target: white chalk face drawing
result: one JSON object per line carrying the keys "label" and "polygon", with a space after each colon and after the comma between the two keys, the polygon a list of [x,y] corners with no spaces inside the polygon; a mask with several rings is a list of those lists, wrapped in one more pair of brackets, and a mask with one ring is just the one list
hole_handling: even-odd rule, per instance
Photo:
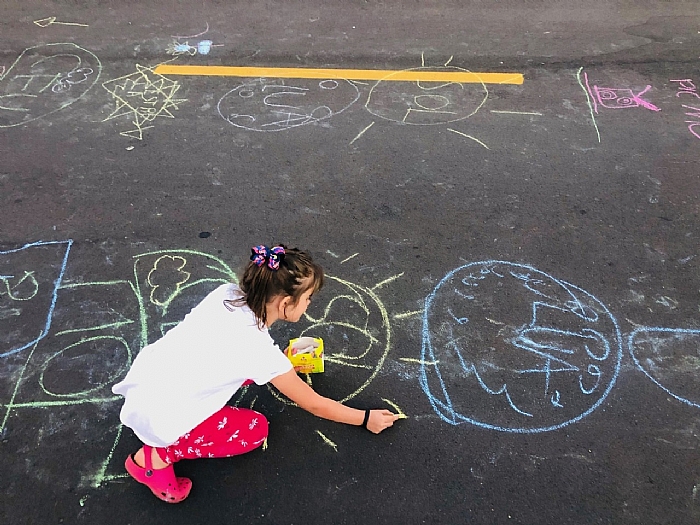
{"label": "white chalk face drawing", "polygon": [[227,93],[219,100],[218,111],[222,118],[234,126],[253,131],[283,131],[288,129],[322,121],[342,112],[356,102],[359,97],[359,91],[355,85],[348,81],[340,79],[310,80],[296,79],[289,81],[282,79],[258,79],[242,83]]}
{"label": "white chalk face drawing", "polygon": [[636,365],[658,386],[670,395],[686,404],[700,408],[700,354],[698,350],[700,346],[700,330],[694,329],[651,327],[642,327],[634,330],[629,336],[629,346],[631,355]]}
{"label": "white chalk face drawing", "polygon": [[0,128],[17,126],[28,123],[65,108],[82,98],[98,79],[101,71],[101,63],[94,54],[74,44],[62,43],[35,46],[24,50],[16,60],[0,78]]}
{"label": "white chalk face drawing", "polygon": [[559,428],[581,419],[602,403],[616,380],[622,355],[621,338],[616,320],[602,303],[586,291],[528,266],[501,261],[483,261],[465,265],[451,272],[441,281],[427,300],[424,315],[421,384],[434,409],[443,420],[452,424],[468,423],[495,430],[522,433],[542,432]]}
{"label": "white chalk face drawing", "polygon": [[38,242],[15,249],[0,252],[0,332],[3,336],[0,342],[0,358],[26,351],[47,335],[51,324],[56,298],[57,291],[63,276],[71,243],[67,242]]}
{"label": "white chalk face drawing", "polygon": [[[465,119],[476,113],[488,98],[488,91],[484,83],[436,82],[393,82],[390,76],[376,83],[372,88],[365,106],[368,111],[376,116],[403,124],[424,125],[433,125],[449,123]],[[406,71],[447,72],[469,73],[468,70],[452,66],[443,67],[425,67],[413,68]]]}

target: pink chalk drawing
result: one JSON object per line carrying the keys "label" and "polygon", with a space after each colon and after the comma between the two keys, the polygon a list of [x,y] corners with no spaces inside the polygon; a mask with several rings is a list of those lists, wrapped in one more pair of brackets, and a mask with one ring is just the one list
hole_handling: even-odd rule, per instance
{"label": "pink chalk drawing", "polygon": [[[700,126],[700,108],[683,104],[682,107],[686,110],[690,110],[685,112],[686,117],[689,117],[693,120],[685,120],[685,123],[688,124],[688,130],[696,138],[700,139],[700,132],[695,130],[696,127]],[[684,94],[690,95],[700,99],[700,94],[698,94],[698,89],[692,79],[688,78],[684,79],[671,79],[670,82],[677,83],[677,90],[676,97],[679,97]]]}
{"label": "pink chalk drawing", "polygon": [[682,105],[683,109],[691,110],[686,112],[685,111],[685,115],[694,119],[695,120],[686,120],[685,123],[689,124],[688,129],[696,138],[700,139],[700,132],[695,131],[695,127],[700,125],[700,109],[692,106]]}
{"label": "pink chalk drawing", "polygon": [[591,87],[589,83],[587,74],[584,72],[585,83],[591,97],[594,111],[598,114],[598,105],[610,109],[620,109],[642,107],[657,112],[661,109],[641,97],[653,87],[649,84],[640,92],[636,94],[632,89],[624,88],[615,88],[601,87],[595,84]]}
{"label": "pink chalk drawing", "polygon": [[670,82],[678,83],[678,90],[676,94],[677,99],[683,94],[687,94],[695,97],[700,99],[700,94],[698,94],[698,89],[693,82],[692,79],[679,79],[675,80],[671,79]]}

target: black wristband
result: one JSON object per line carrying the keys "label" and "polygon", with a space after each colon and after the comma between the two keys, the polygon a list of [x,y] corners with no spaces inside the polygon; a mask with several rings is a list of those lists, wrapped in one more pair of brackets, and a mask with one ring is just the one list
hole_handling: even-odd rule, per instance
{"label": "black wristband", "polygon": [[362,425],[363,428],[367,429],[367,424],[369,420],[370,414],[370,410],[368,409],[364,411],[366,412],[365,413]]}

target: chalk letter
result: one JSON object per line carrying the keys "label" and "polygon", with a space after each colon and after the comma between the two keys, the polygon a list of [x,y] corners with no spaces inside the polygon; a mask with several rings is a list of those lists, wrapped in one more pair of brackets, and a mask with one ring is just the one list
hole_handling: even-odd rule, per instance
{"label": "chalk letter", "polygon": [[684,113],[688,116],[693,117],[700,119],[700,109],[691,106],[683,105],[681,106],[684,108],[689,109],[695,111],[695,113],[688,112]]}
{"label": "chalk letter", "polygon": [[682,80],[678,79],[680,80],[670,80],[670,82],[676,82],[680,84],[678,89],[689,90],[694,90],[697,88],[696,87],[691,79],[684,79]]}
{"label": "chalk letter", "polygon": [[700,126],[700,122],[693,122],[695,123],[691,123],[688,127],[688,129],[696,138],[700,139],[700,134],[694,130],[695,125],[696,126]]}

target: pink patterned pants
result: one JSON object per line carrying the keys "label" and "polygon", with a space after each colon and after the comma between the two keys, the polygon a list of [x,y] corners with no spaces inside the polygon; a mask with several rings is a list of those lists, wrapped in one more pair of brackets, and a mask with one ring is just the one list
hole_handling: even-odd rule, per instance
{"label": "pink patterned pants", "polygon": [[161,459],[169,464],[185,459],[230,457],[248,452],[258,447],[264,443],[268,434],[268,422],[265,416],[258,412],[250,409],[226,406],[220,410],[189,432],[182,436],[170,446],[156,449]]}

